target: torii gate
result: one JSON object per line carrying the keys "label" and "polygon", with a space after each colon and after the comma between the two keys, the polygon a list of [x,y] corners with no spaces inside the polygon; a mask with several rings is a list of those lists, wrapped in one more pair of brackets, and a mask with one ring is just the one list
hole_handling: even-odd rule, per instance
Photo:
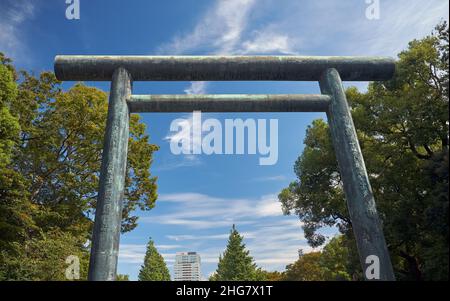
{"label": "torii gate", "polygon": [[[341,81],[377,81],[390,79],[395,71],[395,61],[387,57],[316,57],[294,56],[55,56],[55,74],[58,79],[64,81],[111,81],[111,87],[98,194],[89,270],[89,280],[115,280],[116,275],[122,212],[129,132],[129,114],[139,112],[191,112],[195,110],[206,112],[326,112],[339,168],[343,181],[345,195],[364,275],[367,280],[366,269],[379,260],[380,275],[379,280],[395,280],[394,274],[366,169],[343,86]],[[260,80],[273,81],[319,81],[322,95],[232,95],[132,95],[132,81],[244,81]]]}

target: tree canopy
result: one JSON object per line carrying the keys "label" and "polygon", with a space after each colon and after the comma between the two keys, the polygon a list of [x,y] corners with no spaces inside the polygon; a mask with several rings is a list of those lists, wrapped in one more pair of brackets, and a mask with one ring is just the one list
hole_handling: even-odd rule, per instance
{"label": "tree canopy", "polygon": [[[448,146],[449,132],[448,103],[449,33],[447,23],[441,23],[432,34],[422,39],[410,42],[408,48],[399,54],[396,74],[392,80],[370,84],[366,92],[362,92],[350,87],[346,92],[380,216],[397,278],[402,279],[429,280],[448,279],[449,224],[448,205]],[[304,224],[304,233],[310,245],[316,247],[324,244],[325,238],[318,230],[324,227],[336,226],[348,241],[353,240],[352,226],[348,213],[342,188],[342,182],[335,157],[327,124],[322,120],[316,120],[307,129],[304,150],[293,167],[298,178],[278,195],[285,214],[297,214]],[[351,276],[361,275],[356,256],[350,256],[355,259],[347,265],[352,266]],[[356,254],[354,241],[348,244],[350,254]]]}
{"label": "tree canopy", "polygon": [[162,256],[158,252],[156,248],[152,239],[150,237],[147,247],[143,265],[141,267],[138,277],[139,281],[170,281],[170,274],[168,269]]}

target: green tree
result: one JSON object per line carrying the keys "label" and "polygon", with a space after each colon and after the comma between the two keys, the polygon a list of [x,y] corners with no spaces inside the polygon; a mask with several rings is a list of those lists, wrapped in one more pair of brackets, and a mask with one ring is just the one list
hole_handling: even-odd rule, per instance
{"label": "green tree", "polygon": [[68,233],[57,230],[53,230],[35,237],[25,240],[23,243],[15,242],[11,244],[14,249],[14,256],[4,251],[0,252],[0,260],[3,266],[0,270],[0,279],[5,280],[36,281],[57,281],[72,280],[66,278],[66,269],[70,267],[66,260],[71,256],[76,256],[79,264],[79,280],[86,280],[88,271],[89,255],[88,251],[81,241],[76,237]]}
{"label": "green tree", "polygon": [[0,53],[0,251],[0,280],[10,279],[11,271],[6,263],[10,259],[17,260],[19,247],[13,244],[15,242],[23,242],[28,238],[30,234],[38,230],[32,217],[38,209],[28,200],[27,183],[23,175],[12,167],[14,155],[16,149],[19,142],[19,137],[21,129],[18,118],[10,112],[11,102],[15,102],[18,94],[17,75],[12,65],[10,60]]}
{"label": "green tree", "polygon": [[289,281],[325,281],[325,271],[321,265],[321,252],[312,252],[301,255],[298,260],[294,263],[287,266],[284,275],[284,280]]}
{"label": "green tree", "polygon": [[129,281],[129,275],[117,274],[116,277],[116,281]]}
{"label": "green tree", "polygon": [[[408,49],[399,54],[396,75],[392,80],[370,84],[366,93],[361,93],[355,88],[350,88],[346,92],[375,197],[397,278],[405,280],[441,280],[448,279],[449,224],[448,205],[448,139],[449,135],[448,100],[448,70],[449,66],[448,41],[448,25],[444,23],[437,26],[433,34],[422,39],[410,42]],[[345,235],[350,256],[348,273],[353,276],[361,274],[357,260],[352,228],[342,189],[342,184],[333,149],[327,123],[317,119],[307,130],[304,151],[295,163],[294,170],[298,178],[280,193],[279,197],[285,214],[295,213],[303,222],[305,236],[312,247],[321,246],[326,239],[318,230],[324,227],[335,226]]]}
{"label": "green tree", "polygon": [[143,265],[141,267],[138,277],[139,281],[170,281],[170,274],[162,256],[158,252],[151,237],[148,243]]}
{"label": "green tree", "polygon": [[245,246],[243,242],[243,237],[239,234],[234,225],[233,224],[229,237],[227,247],[223,254],[219,256],[219,260],[218,267],[215,273],[210,277],[209,281],[253,281],[264,280],[264,275],[261,270],[257,267]]}
{"label": "green tree", "polygon": [[348,280],[352,279],[351,271],[350,256],[349,249],[346,245],[345,236],[340,235],[331,239],[324,247],[321,253],[320,264],[324,271],[324,278],[329,281],[340,280],[338,281]]}
{"label": "green tree", "polygon": [[258,280],[261,281],[282,281],[283,279],[283,273],[276,271],[266,271],[261,269],[257,271],[261,275],[258,275]]}
{"label": "green tree", "polygon": [[299,259],[294,263],[286,266],[286,270],[282,275],[282,280],[301,281],[342,281],[356,279],[361,275],[351,275],[351,270],[352,266],[349,261],[352,259],[347,244],[346,237],[343,235],[339,235],[334,237],[326,244],[322,250],[305,254],[301,250],[299,253]]}
{"label": "green tree", "polygon": [[[9,59],[0,53],[0,261],[0,278],[9,280],[20,279],[49,279],[49,272],[42,267],[51,266],[58,256],[58,262],[64,264],[67,254],[66,250],[71,250],[72,254],[84,258],[88,253],[87,247],[92,231],[92,221],[95,211],[104,132],[106,122],[108,102],[106,92],[80,84],[75,85],[67,91],[61,90],[61,84],[51,72],[43,72],[38,76],[34,76],[25,71],[17,72]],[[145,126],[140,120],[138,115],[131,115],[126,184],[123,212],[122,232],[132,231],[137,225],[138,219],[134,212],[138,209],[149,210],[154,207],[156,196],[156,179],[150,173],[153,152],[159,148],[150,143]],[[65,269],[51,274],[58,279]],[[28,262],[21,260],[32,254],[34,259]],[[60,264],[54,264],[55,268],[61,269]],[[53,250],[50,245],[59,246]]]}

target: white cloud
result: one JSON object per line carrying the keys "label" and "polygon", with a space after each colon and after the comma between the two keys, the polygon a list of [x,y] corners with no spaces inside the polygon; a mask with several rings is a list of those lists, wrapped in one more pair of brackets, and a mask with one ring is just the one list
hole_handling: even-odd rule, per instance
{"label": "white cloud", "polygon": [[347,51],[351,54],[364,55],[386,55],[395,56],[407,47],[408,42],[416,38],[421,38],[430,34],[435,25],[443,19],[448,19],[449,1],[435,0],[424,1],[418,0],[398,0],[396,1],[385,1],[381,2],[381,14],[380,19],[376,21],[362,20],[355,24],[355,30],[351,36],[354,40],[354,45],[347,45]]}
{"label": "white cloud", "polygon": [[[219,220],[203,220],[184,218],[180,218],[175,214],[166,215],[154,217],[150,219],[142,218],[141,221],[150,223],[154,223],[167,225],[180,226],[186,227],[192,229],[210,229],[224,227],[228,227],[237,221],[232,219],[223,220],[217,221]],[[246,221],[240,221],[239,223],[243,225],[247,225],[253,223]]]}
{"label": "white cloud", "polygon": [[[141,264],[143,263],[146,251],[146,244],[120,244],[119,259],[121,263]],[[160,245],[156,244],[155,246],[160,253],[164,257],[165,261],[171,261],[174,257],[174,253],[164,253],[163,251],[179,249],[183,247],[179,245]]]}
{"label": "white cloud", "polygon": [[12,1],[10,0],[6,0],[6,3],[1,3],[0,16],[0,51],[5,52],[6,55],[16,59],[27,59],[26,52],[27,52],[26,45],[20,40],[23,38],[23,34],[21,30],[21,27],[26,20],[33,18],[35,11],[35,7],[33,1],[17,0]]}
{"label": "white cloud", "polygon": [[119,261],[123,263],[142,264],[145,256],[146,246],[147,245],[136,245],[120,244],[119,257]]}
{"label": "white cloud", "polygon": [[255,31],[253,38],[242,42],[241,48],[237,52],[240,54],[280,54],[297,54],[292,48],[292,44],[291,40],[287,34],[282,34],[274,32],[270,30],[265,29],[261,31]]}
{"label": "white cloud", "polygon": [[184,156],[179,158],[179,160],[174,160],[172,159],[168,162],[166,162],[160,166],[152,169],[154,172],[169,171],[187,167],[190,167],[202,165],[203,163],[199,158],[198,156],[192,155],[186,155]]}
{"label": "white cloud", "polygon": [[206,93],[206,89],[207,83],[202,81],[195,81],[197,82],[192,82],[190,87],[184,90],[185,93],[188,94],[204,94]]}
{"label": "white cloud", "polygon": [[272,217],[283,216],[281,206],[276,195],[266,195],[258,199],[220,198],[197,193],[175,193],[173,194],[161,194],[157,200],[161,203],[177,203],[171,213],[148,217],[141,218],[141,222],[162,224],[169,225],[178,225],[195,229],[209,229],[226,227],[229,228],[232,224],[247,225],[256,223],[258,219],[265,217]]}
{"label": "white cloud", "polygon": [[281,216],[282,212],[280,203],[275,195],[271,195],[273,196],[268,196],[264,198],[256,204],[256,208],[253,208],[254,212],[255,215],[259,217],[274,216]]}
{"label": "white cloud", "polygon": [[278,1],[270,0],[267,10],[272,10],[274,15],[278,16],[270,25],[270,32],[281,33],[289,37],[289,49],[296,53],[304,55],[381,55],[394,56],[407,47],[407,43],[413,39],[423,37],[429,34],[437,23],[442,19],[449,20],[449,2],[441,0],[410,0],[380,1],[380,20],[370,20],[366,18],[366,10],[368,6],[364,0],[342,1],[327,0],[315,1],[290,1],[281,6],[277,6]]}
{"label": "white cloud", "polygon": [[272,176],[262,177],[255,178],[252,180],[258,182],[275,181],[286,181],[289,179],[286,176],[282,175],[274,175],[276,176]]}
{"label": "white cloud", "polygon": [[[218,55],[275,54],[294,54],[289,36],[283,33],[279,33],[272,29],[270,25],[253,31],[247,39],[245,36],[247,31],[251,14],[255,12],[258,8],[259,3],[254,0],[219,0],[202,16],[193,31],[181,36],[177,36],[170,42],[159,47],[158,52],[162,54],[188,54],[195,52]],[[191,86],[184,90],[186,94],[206,94],[206,82],[191,82]]]}
{"label": "white cloud", "polygon": [[173,38],[171,42],[160,47],[158,51],[165,54],[169,53],[174,54],[184,54],[190,51],[195,51],[208,49],[210,51],[222,53],[228,53],[233,50],[236,44],[240,40],[243,30],[246,29],[248,16],[255,4],[255,0],[219,0],[202,16],[192,32]]}
{"label": "white cloud", "polygon": [[167,238],[171,240],[179,241],[194,240],[220,240],[227,239],[229,235],[228,233],[224,233],[226,234],[206,235],[167,235]]}

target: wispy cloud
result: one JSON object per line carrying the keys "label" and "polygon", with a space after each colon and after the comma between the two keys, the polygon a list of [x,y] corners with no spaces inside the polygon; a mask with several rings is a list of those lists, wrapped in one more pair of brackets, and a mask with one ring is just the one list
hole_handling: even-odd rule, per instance
{"label": "wispy cloud", "polygon": [[[141,264],[143,263],[146,251],[146,244],[120,244],[119,260],[122,262],[127,263],[137,264],[135,263]],[[178,249],[182,247],[179,245],[156,245],[157,251],[164,253],[164,251]],[[169,254],[168,258],[170,256],[170,252],[165,254]]]}
{"label": "wispy cloud", "polygon": [[168,171],[189,167],[199,166],[203,164],[202,160],[197,156],[193,155],[185,155],[181,157],[179,155],[177,160],[172,158],[164,163],[161,163],[159,167],[153,168],[154,173],[155,172]]}
{"label": "wispy cloud", "polygon": [[27,47],[22,41],[22,33],[21,28],[24,22],[34,16],[35,10],[35,6],[33,1],[19,0],[4,0],[0,5],[0,51],[4,52],[9,56],[15,59],[26,59]]}
{"label": "wispy cloud", "polygon": [[407,43],[415,38],[420,38],[430,33],[434,26],[440,21],[449,18],[449,2],[441,0],[410,0],[380,1],[380,20],[370,20],[366,18],[366,10],[368,5],[364,0],[341,1],[328,0],[314,1],[288,1],[282,6],[275,7],[278,1],[270,0],[271,5],[267,5],[267,9],[272,9],[277,16],[269,26],[272,31],[289,36],[289,50],[304,55],[385,55],[394,56],[407,47]]}
{"label": "wispy cloud", "polygon": [[252,181],[259,182],[263,182],[280,181],[286,181],[289,179],[284,175],[277,175],[273,176],[261,177],[253,178]]}
{"label": "wispy cloud", "polygon": [[192,82],[191,86],[185,89],[184,92],[187,94],[205,94],[206,92],[206,85],[207,83],[202,81],[198,81],[196,82]]}
{"label": "wispy cloud", "polygon": [[421,38],[431,33],[431,31],[437,23],[444,19],[448,19],[449,13],[449,2],[440,0],[431,0],[427,1],[417,0],[399,0],[395,1],[381,1],[381,9],[380,20],[372,21],[365,19],[361,19],[354,23],[355,30],[350,34],[350,38],[355,40],[353,45],[348,45],[343,49],[352,55],[388,55],[395,56],[407,47],[407,43],[413,39],[417,38]]}
{"label": "wispy cloud", "polygon": [[[192,32],[189,32],[183,35],[174,37],[171,41],[159,47],[157,51],[162,54],[190,54],[194,53],[222,55],[270,54],[294,54],[289,35],[278,32],[269,25],[263,25],[261,28],[249,30],[249,20],[252,14],[259,9],[257,0],[218,0],[199,20]],[[184,90],[186,94],[206,94],[207,83],[203,82],[192,82],[190,87]]]}
{"label": "wispy cloud", "polygon": [[293,49],[292,41],[289,35],[272,31],[269,27],[268,29],[258,30],[253,32],[251,37],[247,40],[243,41],[240,48],[235,51],[235,53],[244,55],[251,54],[266,54],[270,53],[277,54],[297,54]]}
{"label": "wispy cloud", "polygon": [[174,37],[170,42],[159,47],[159,52],[166,54],[185,54],[188,52],[207,51],[217,53],[230,53],[234,49],[241,38],[242,33],[246,27],[249,14],[255,4],[256,0],[218,0],[211,8],[206,11],[192,31],[183,35]]}
{"label": "wispy cloud", "polygon": [[155,216],[141,218],[141,222],[148,223],[155,223],[169,225],[177,225],[195,229],[208,229],[229,227],[234,223],[242,225],[248,225],[256,223],[259,218],[282,216],[281,206],[276,195],[266,195],[258,199],[232,198],[220,198],[197,193],[176,193],[172,194],[161,194],[157,200],[161,203],[176,203],[176,205],[171,213]]}
{"label": "wispy cloud", "polygon": [[167,238],[173,240],[177,241],[196,240],[220,240],[227,239],[229,235],[228,233],[224,233],[226,234],[206,235],[167,235]]}

